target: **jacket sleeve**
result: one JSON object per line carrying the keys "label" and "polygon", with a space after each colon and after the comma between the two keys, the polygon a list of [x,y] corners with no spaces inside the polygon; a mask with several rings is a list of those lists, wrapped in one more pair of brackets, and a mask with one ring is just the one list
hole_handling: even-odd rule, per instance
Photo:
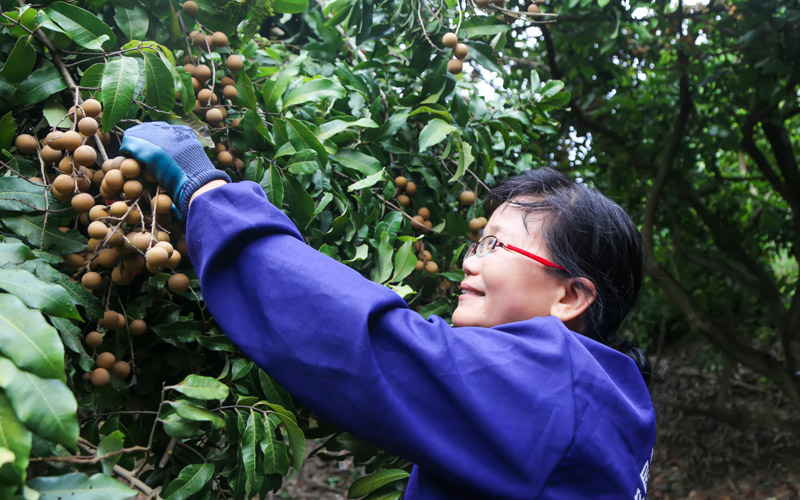
{"label": "jacket sleeve", "polygon": [[575,423],[570,360],[562,324],[553,318],[541,318],[496,328],[454,328],[436,316],[425,320],[394,292],[306,245],[292,222],[269,201],[256,183],[243,182],[214,189],[195,198],[188,215],[187,239],[191,260],[198,274],[206,303],[221,328],[241,349],[303,403],[321,417],[430,471],[480,492],[488,487],[504,498],[533,498],[561,459],[572,439]]}

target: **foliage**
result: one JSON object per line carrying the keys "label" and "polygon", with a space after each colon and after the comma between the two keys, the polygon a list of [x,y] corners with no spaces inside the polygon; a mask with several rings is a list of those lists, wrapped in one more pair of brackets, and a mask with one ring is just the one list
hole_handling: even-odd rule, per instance
{"label": "foliage", "polygon": [[[454,304],[451,285],[463,277],[458,265],[465,237],[476,238],[467,223],[483,215],[480,201],[461,206],[459,195],[542,163],[539,144],[559,129],[550,115],[570,100],[562,82],[542,80],[529,70],[527,88],[482,96],[481,67],[503,71],[494,53],[512,39],[508,24],[484,12],[464,13],[464,4],[424,5],[409,1],[383,2],[337,0],[320,7],[293,0],[234,2],[200,1],[195,21],[175,1],[89,0],[31,5],[3,1],[0,37],[0,145],[4,169],[0,184],[1,255],[0,304],[0,497],[48,498],[79,490],[88,498],[125,498],[137,491],[170,499],[248,497],[274,490],[304,463],[306,437],[327,439],[314,453],[332,460],[352,455],[376,474],[354,485],[353,496],[399,498],[408,465],[320,421],[238,351],[209,317],[186,252],[182,222],[161,209],[167,206],[146,175],[130,174],[116,154],[123,129],[143,121],[162,120],[190,125],[234,179],[259,182],[271,200],[289,213],[310,245],[399,292],[422,314],[448,316]],[[431,41],[458,25],[468,34],[474,74],[454,76],[445,71],[450,54]],[[106,212],[78,208],[80,194],[88,192]],[[80,148],[48,133],[80,130]],[[172,260],[162,265],[143,257],[157,246]],[[36,144],[29,154],[18,137],[34,135]],[[227,43],[210,42],[212,31],[227,32]],[[102,104],[102,115],[90,113],[91,98]],[[111,377],[101,365],[116,360]],[[425,206],[430,215],[411,218]]]}

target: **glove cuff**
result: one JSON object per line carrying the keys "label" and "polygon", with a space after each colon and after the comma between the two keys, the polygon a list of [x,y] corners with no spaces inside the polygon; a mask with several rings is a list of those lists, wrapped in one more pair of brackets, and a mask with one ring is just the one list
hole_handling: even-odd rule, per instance
{"label": "glove cuff", "polygon": [[232,182],[228,174],[220,170],[215,169],[204,171],[191,177],[184,185],[180,194],[180,200],[178,206],[181,216],[186,219],[191,198],[195,191],[210,181],[220,179],[229,183]]}

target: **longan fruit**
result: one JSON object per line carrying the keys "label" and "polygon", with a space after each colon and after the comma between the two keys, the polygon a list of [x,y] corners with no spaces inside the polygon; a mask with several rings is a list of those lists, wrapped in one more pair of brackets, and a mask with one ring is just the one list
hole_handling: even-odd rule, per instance
{"label": "longan fruit", "polygon": [[120,258],[119,254],[116,249],[112,248],[106,248],[101,250],[97,256],[97,260],[103,268],[110,269],[116,266]]}
{"label": "longan fruit", "polygon": [[199,91],[201,87],[201,83],[195,76],[191,76],[193,77],[191,78],[193,90],[195,93]]}
{"label": "longan fruit", "polygon": [[171,254],[166,266],[167,267],[174,270],[179,266],[181,262],[182,256],[180,252],[175,249]]}
{"label": "longan fruit", "polygon": [[87,229],[87,234],[92,238],[103,240],[108,236],[108,228],[105,222],[97,220],[90,223]]}
{"label": "longan fruit", "polygon": [[165,215],[169,213],[171,209],[172,204],[172,200],[168,195],[164,194],[160,194],[151,200],[151,205],[155,210],[157,215]]}
{"label": "longan fruit", "polygon": [[417,230],[423,230],[424,228],[424,219],[420,215],[416,215],[411,218],[412,226],[412,227]]}
{"label": "longan fruit", "polygon": [[145,266],[145,259],[141,254],[137,253],[133,253],[124,257],[122,261],[123,267],[133,273],[138,273],[144,270]]}
{"label": "longan fruit", "polygon": [[87,145],[83,145],[74,150],[73,156],[74,162],[81,166],[89,166],[95,164],[97,157],[97,153],[95,149]]}
{"label": "longan fruit", "polygon": [[[90,238],[87,242],[87,251],[91,253],[95,252],[96,249],[102,244],[104,240],[99,239],[95,238]],[[93,264],[92,269],[96,268],[97,266],[96,262],[91,263]]]}
{"label": "longan fruit", "polygon": [[236,81],[232,78],[229,76],[223,76],[220,80],[220,85],[224,87],[230,85],[236,86],[235,85]]}
{"label": "longan fruit", "polygon": [[238,97],[238,92],[237,88],[233,85],[227,85],[223,87],[223,96],[228,99],[232,100]]}
{"label": "longan fruit", "polygon": [[450,48],[454,48],[458,43],[458,38],[456,34],[451,32],[446,32],[442,39],[442,44],[446,47]]}
{"label": "longan fruit", "polygon": [[429,219],[431,214],[429,209],[426,207],[422,207],[417,211],[417,215],[419,215],[424,219]]}
{"label": "longan fruit", "polygon": [[417,189],[417,185],[413,182],[410,181],[406,184],[405,189],[405,193],[410,196],[414,195],[416,193]]}
{"label": "longan fruit", "polygon": [[[194,75],[196,71],[197,67],[195,64],[191,63],[187,63],[183,65],[183,66],[185,70],[190,76],[194,76]],[[192,32],[189,36],[193,39],[193,37],[196,32]]]}
{"label": "longan fruit", "polygon": [[503,7],[505,4],[505,0],[492,0],[492,1],[495,5],[499,7]]}
{"label": "longan fruit", "polygon": [[147,250],[145,257],[147,265],[151,267],[156,267],[163,268],[167,263],[169,259],[169,255],[165,249],[157,246],[151,248]]}
{"label": "longan fruit", "polygon": [[141,319],[135,319],[129,323],[128,327],[128,331],[131,335],[136,336],[141,336],[146,332],[147,326],[146,322]]}
{"label": "longan fruit", "polygon": [[407,195],[403,194],[401,194],[397,196],[397,201],[404,207],[408,207],[410,204],[410,199]]}
{"label": "longan fruit", "polygon": [[132,179],[136,178],[140,175],[141,171],[141,167],[138,162],[138,161],[132,158],[127,158],[122,161],[119,168],[124,177],[128,179]]}
{"label": "longan fruit", "polygon": [[170,291],[174,293],[182,293],[186,291],[189,287],[189,278],[185,274],[181,273],[175,273],[169,278],[167,282],[167,286]]}
{"label": "longan fruit", "polygon": [[79,133],[71,130],[64,133],[64,135],[60,141],[62,148],[68,151],[73,152],[83,144],[83,139]]}
{"label": "longan fruit", "polygon": [[206,121],[211,124],[216,126],[220,124],[223,120],[223,114],[220,109],[216,108],[211,108],[206,113]]}
{"label": "longan fruit", "polygon": [[468,190],[464,190],[459,196],[459,200],[462,205],[470,205],[474,204],[476,199],[476,195],[474,191]]}
{"label": "longan fruit", "polygon": [[74,271],[78,270],[85,265],[85,260],[83,256],[79,254],[73,253],[75,254],[69,254],[64,256],[64,260],[69,268]]}
{"label": "longan fruit", "polygon": [[210,101],[213,94],[213,92],[209,89],[205,88],[200,90],[197,94],[197,98],[202,104],[206,104],[207,105]]}
{"label": "longan fruit", "polygon": [[103,341],[103,336],[100,332],[92,331],[87,334],[85,338],[86,345],[92,348],[99,348]]}
{"label": "longan fruit", "polygon": [[210,39],[203,34],[198,32],[192,39],[193,45],[199,49],[200,51],[204,51],[208,49],[210,45]]}
{"label": "longan fruit", "polygon": [[433,225],[433,223],[429,220],[425,220],[423,223],[426,229],[422,231],[424,232],[428,232],[428,230],[432,229]]}
{"label": "longan fruit", "polygon": [[110,205],[109,210],[110,217],[119,218],[126,214],[128,210],[128,206],[126,202],[122,201],[116,201]]}
{"label": "longan fruit", "polygon": [[168,257],[172,255],[174,248],[172,244],[168,241],[158,241],[155,246],[156,248],[160,248],[165,250],[166,252]]}
{"label": "longan fruit", "polygon": [[100,274],[93,271],[89,271],[83,275],[81,279],[81,283],[86,289],[91,290],[95,290],[99,288],[102,284],[102,278]]}
{"label": "longan fruit", "polygon": [[226,34],[222,32],[216,31],[211,36],[211,45],[214,47],[223,47],[227,46],[228,42],[228,38]]}
{"label": "longan fruit", "polygon": [[542,10],[540,6],[535,3],[531,3],[533,4],[528,5],[527,10],[528,13],[537,14],[542,13]]}
{"label": "longan fruit", "polygon": [[439,268],[437,263],[433,261],[428,261],[430,262],[425,263],[425,271],[430,274],[434,274],[438,272]]}
{"label": "longan fruit", "polygon": [[63,149],[61,144],[61,140],[65,134],[63,132],[56,130],[48,133],[42,141],[42,146],[49,146],[54,149],[60,150]]}
{"label": "longan fruit", "polygon": [[117,285],[121,286],[125,286],[129,284],[133,281],[134,277],[133,273],[129,270],[125,269],[121,266],[117,265],[112,269],[111,278],[112,282]]}
{"label": "longan fruit", "polygon": [[119,315],[116,311],[110,310],[106,310],[103,317],[98,322],[101,327],[108,329],[115,329],[119,322]]}
{"label": "longan fruit", "polygon": [[61,172],[67,174],[71,174],[74,169],[74,164],[71,156],[64,156],[58,163],[57,169]]}
{"label": "longan fruit", "polygon": [[430,251],[426,250],[425,250],[421,252],[421,260],[423,260],[423,262],[427,262],[432,260],[432,255]]}
{"label": "longan fruit", "polygon": [[457,74],[461,73],[463,69],[463,65],[460,59],[455,58],[448,61],[447,66],[447,70],[452,74]]}
{"label": "longan fruit", "polygon": [[40,154],[42,159],[47,163],[55,163],[61,160],[62,156],[61,150],[55,149],[48,145],[42,147]]}
{"label": "longan fruit", "polygon": [[114,363],[111,368],[111,372],[118,378],[123,379],[127,378],[131,372],[131,367],[129,363],[125,361],[121,360]]}
{"label": "longan fruit", "polygon": [[482,229],[485,225],[482,219],[484,218],[474,218],[470,220],[468,224],[471,231],[476,232]]}
{"label": "longan fruit", "polygon": [[30,154],[36,151],[38,143],[37,139],[33,136],[29,134],[19,134],[15,140],[15,145],[18,151],[23,154]]}
{"label": "longan fruit", "polygon": [[406,177],[402,176],[399,176],[395,178],[394,182],[396,187],[400,189],[404,189],[406,186],[408,181],[407,181]]}
{"label": "longan fruit", "polygon": [[125,218],[125,223],[133,225],[138,224],[141,220],[141,212],[135,206],[129,210],[127,215]]}
{"label": "longan fruit", "polygon": [[135,179],[133,180],[129,180],[124,183],[122,191],[124,192],[126,199],[132,199],[136,198],[141,195],[143,191],[143,187],[142,183]]}
{"label": "longan fruit", "polygon": [[157,230],[155,234],[156,243],[155,247],[158,242],[169,242],[170,238],[169,234],[165,231]]}
{"label": "longan fruit", "polygon": [[186,0],[182,5],[182,9],[184,13],[188,16],[193,18],[196,17],[199,12],[199,5],[195,2],[191,0]]}
{"label": "longan fruit", "polygon": [[103,387],[107,385],[110,381],[110,375],[107,369],[103,368],[96,368],[91,372],[90,379],[92,384],[96,387]]}
{"label": "longan fruit", "polygon": [[212,71],[210,67],[204,64],[201,64],[197,66],[194,76],[200,82],[204,82],[210,79],[212,75]]}
{"label": "longan fruit", "polygon": [[[110,234],[106,237],[105,241],[108,246],[118,247],[124,243],[124,239],[122,234],[119,230],[115,229],[111,230],[110,228]],[[119,252],[119,248],[117,251]]]}
{"label": "longan fruit", "polygon": [[458,43],[455,47],[453,51],[453,53],[458,59],[463,60],[468,54],[468,46],[462,43]]}
{"label": "longan fruit", "polygon": [[413,243],[413,247],[416,252],[419,252],[423,250],[424,246],[423,247],[423,242],[420,240],[418,240]]}
{"label": "longan fruit", "polygon": [[243,68],[244,62],[243,58],[239,55],[235,54],[230,54],[226,60],[226,64],[229,70],[235,73],[239,71]]}
{"label": "longan fruit", "polygon": [[227,151],[223,151],[217,154],[217,160],[220,165],[227,167],[233,166],[234,160],[233,155]]}
{"label": "longan fruit", "polygon": [[57,176],[53,183],[54,188],[61,193],[67,193],[71,194],[74,190],[75,186],[75,182],[72,176],[66,174],[62,174]]}
{"label": "longan fruit", "polygon": [[72,198],[71,203],[73,209],[80,213],[88,213],[91,208],[95,206],[95,201],[92,195],[88,193],[83,192],[77,194]]}
{"label": "longan fruit", "polygon": [[151,241],[151,234],[149,233],[140,232],[134,234],[130,240],[133,246],[137,249],[144,252],[150,245]]}
{"label": "longan fruit", "polygon": [[83,135],[87,136],[91,136],[97,133],[99,127],[97,122],[94,118],[90,117],[86,117],[81,119],[78,123],[78,129]]}
{"label": "longan fruit", "polygon": [[125,178],[121,171],[117,169],[113,169],[106,172],[103,182],[108,188],[114,191],[120,191],[123,187],[125,180]]}
{"label": "longan fruit", "polygon": [[98,355],[95,362],[97,367],[108,369],[116,362],[116,358],[113,353],[109,352],[103,352]]}
{"label": "longan fruit", "polygon": [[83,101],[82,107],[84,112],[87,117],[95,117],[99,115],[102,110],[102,106],[100,102],[95,99],[91,98]]}
{"label": "longan fruit", "polygon": [[415,271],[422,271],[425,267],[425,263],[421,260],[417,260],[416,264],[415,265]]}

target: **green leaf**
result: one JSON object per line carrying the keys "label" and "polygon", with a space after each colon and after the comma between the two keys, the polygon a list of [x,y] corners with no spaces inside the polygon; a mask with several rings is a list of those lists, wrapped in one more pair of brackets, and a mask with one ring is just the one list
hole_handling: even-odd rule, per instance
{"label": "green leaf", "polygon": [[80,328],[74,324],[69,320],[53,316],[48,316],[49,320],[59,333],[65,347],[79,355],[78,365],[86,372],[90,372],[94,367],[94,361],[87,353],[84,347],[84,338]]}
{"label": "green leaf", "polygon": [[82,473],[75,472],[59,476],[43,476],[32,479],[27,483],[29,487],[39,492],[39,500],[63,500],[67,499],[94,500],[125,500],[137,494],[137,492],[107,475],[98,473],[90,477]]}
{"label": "green leaf", "polygon": [[287,163],[286,168],[290,173],[297,175],[305,175],[312,174],[320,170],[320,165],[317,159],[317,153],[314,150],[308,149],[293,154]]}
{"label": "green leaf", "polygon": [[274,113],[280,112],[280,109],[277,105],[279,101],[292,79],[292,74],[289,72],[281,72],[276,74],[277,78],[273,77],[272,79],[266,80],[262,86],[262,97],[265,104],[265,110]]}
{"label": "green leaf", "polygon": [[261,117],[256,111],[248,110],[242,118],[242,125],[247,146],[257,151],[263,151],[269,148],[269,132],[264,123]]}
{"label": "green leaf", "polygon": [[265,421],[265,431],[260,443],[261,450],[264,456],[264,471],[268,474],[277,473],[283,475],[288,474],[289,466],[288,449],[285,443],[277,440],[275,434],[276,426],[271,419],[267,418]]}
{"label": "green leaf", "polygon": [[243,435],[240,439],[239,447],[242,464],[244,468],[246,476],[246,487],[247,497],[260,490],[264,478],[262,468],[258,467],[258,450],[259,444],[264,435],[264,419],[260,413],[256,412],[251,409],[244,431]]}
{"label": "green leaf", "polygon": [[[116,430],[105,437],[98,445],[96,452],[97,457],[102,456],[107,454],[121,450],[123,448],[125,436],[120,430]],[[112,473],[114,466],[118,462],[122,455],[118,454],[113,456],[102,459],[101,462],[103,473],[110,476]]]}
{"label": "green leaf", "polygon": [[123,33],[129,40],[142,39],[146,37],[149,26],[149,18],[146,10],[139,5],[135,5],[130,10],[119,5],[116,5],[114,18],[117,25]]}
{"label": "green leaf", "polygon": [[414,116],[420,114],[432,114],[440,116],[444,120],[448,122],[452,121],[452,117],[450,113],[443,109],[437,109],[427,106],[421,106],[412,112],[408,116]]}
{"label": "green leaf", "polygon": [[0,210],[16,211],[21,212],[34,212],[64,208],[66,206],[53,198],[46,187],[32,183],[22,178],[14,176],[0,178]]}
{"label": "green leaf", "polygon": [[175,411],[177,415],[186,420],[196,422],[210,422],[215,429],[220,429],[224,427],[224,419],[220,416],[203,407],[186,400],[178,400],[176,401],[170,401],[169,404]]}
{"label": "green leaf", "polygon": [[390,242],[390,236],[388,232],[384,231],[381,234],[381,238],[378,247],[378,282],[383,283],[387,281],[391,275],[393,268],[392,258],[393,256],[393,248]]}
{"label": "green leaf", "polygon": [[55,329],[48,324],[40,312],[28,309],[22,301],[10,294],[0,293],[0,353],[12,361],[20,368],[31,372],[41,377],[65,380],[64,365],[64,350],[63,345]]}
{"label": "green leaf", "polygon": [[315,102],[328,97],[336,99],[344,98],[345,94],[344,88],[338,83],[325,77],[311,80],[300,85],[291,91],[285,98],[283,105],[284,110],[290,107],[308,102]]}
{"label": "green leaf", "polygon": [[409,275],[414,271],[417,260],[413,247],[413,240],[409,238],[409,239],[405,241],[397,252],[394,259],[394,276],[388,281],[393,282],[399,282]]}
{"label": "green leaf", "polygon": [[168,389],[172,389],[192,398],[204,400],[223,400],[227,397],[229,392],[228,387],[214,378],[191,374],[186,377],[183,381],[176,385],[165,387]]}
{"label": "green leaf", "polygon": [[239,95],[238,99],[241,103],[243,102],[245,107],[251,110],[255,111],[258,104],[253,84],[252,82],[246,73],[242,73],[237,80],[236,85]]}
{"label": "green leaf", "polygon": [[79,428],[77,418],[77,403],[70,389],[60,380],[39,377],[29,372],[20,370],[8,359],[0,357],[0,385],[5,391],[19,419],[31,430],[42,438],[61,444],[70,450],[76,450]]}
{"label": "green leaf", "polygon": [[108,62],[104,70],[101,84],[103,104],[102,125],[103,131],[107,132],[117,124],[127,113],[132,103],[135,89],[140,75],[138,59],[131,57],[120,56]]}
{"label": "green leaf", "polygon": [[49,265],[40,258],[25,263],[20,267],[32,272],[42,280],[59,285],[68,293],[75,303],[85,308],[89,321],[97,320],[103,316],[104,309],[101,301],[78,282],[70,281],[68,276],[58,271]]}
{"label": "green leaf", "polygon": [[82,319],[75,306],[75,302],[69,294],[59,285],[44,282],[28,271],[11,269],[0,269],[0,288],[16,296],[31,308],[39,309],[46,314],[78,320]]}
{"label": "green leaf", "polygon": [[352,149],[341,148],[335,155],[331,155],[331,159],[340,163],[345,167],[359,172],[365,175],[372,175],[381,170],[381,163],[375,158]]}
{"label": "green leaf", "polygon": [[[101,88],[103,75],[106,65],[105,63],[96,63],[85,70],[81,78],[80,83],[80,87]],[[103,101],[102,100],[102,93],[99,91],[92,91],[96,99]]]}
{"label": "green leaf", "polygon": [[195,341],[198,336],[202,333],[202,324],[198,321],[182,319],[176,322],[151,326],[151,329],[163,340],[173,345],[178,346],[190,342]]}
{"label": "green leaf", "polygon": [[491,46],[488,44],[481,42],[474,41],[469,43],[470,52],[476,63],[488,70],[496,73],[499,75],[504,75],[505,71],[499,64],[496,56]]}
{"label": "green leaf", "polygon": [[267,401],[276,404],[291,411],[295,411],[295,407],[291,397],[288,392],[263,370],[259,369],[258,372],[259,384]]}
{"label": "green leaf", "polygon": [[461,31],[467,38],[476,38],[484,36],[488,36],[506,32],[511,30],[512,28],[509,24],[497,19],[493,16],[472,16],[463,23],[462,22]]}
{"label": "green leaf", "polygon": [[336,119],[322,124],[319,128],[317,135],[318,140],[321,142],[334,136],[340,133],[357,127],[366,128],[377,128],[380,126],[370,118],[362,118],[354,121],[348,121]]}
{"label": "green leaf", "polygon": [[287,132],[289,133],[290,139],[296,150],[300,150],[309,148],[314,150],[317,154],[319,159],[323,166],[327,165],[328,161],[328,154],[324,147],[307,126],[301,121],[291,118],[286,118]]}
{"label": "green leaf", "polygon": [[287,431],[292,452],[292,464],[295,474],[299,472],[302,466],[306,452],[306,440],[304,435],[298,426],[294,416],[282,406],[270,403],[265,404],[275,412],[275,415],[279,418]]}
{"label": "green leaf", "polygon": [[305,11],[308,7],[308,0],[275,0],[272,4],[272,8],[276,13],[289,14],[296,14]]}
{"label": "green leaf", "polygon": [[191,464],[182,469],[177,478],[172,479],[164,494],[166,500],[185,500],[201,490],[213,477],[214,469],[214,464],[210,463],[202,464]]}
{"label": "green leaf", "polygon": [[13,465],[9,470],[4,471],[0,468],[0,484],[20,484],[24,483],[32,445],[32,435],[22,422],[17,418],[10,401],[2,390],[0,393],[0,447],[10,450],[14,454]]}
{"label": "green leaf", "polygon": [[45,228],[44,223],[45,215],[32,216],[6,217],[1,221],[15,233],[23,237],[35,245],[39,245],[46,250],[51,250],[63,254],[76,253],[86,249],[86,239],[76,230],[72,230],[62,233],[58,228],[57,224],[51,217]]}
{"label": "green leaf", "polygon": [[171,72],[159,55],[145,51],[143,59],[145,79],[145,103],[159,110],[170,113],[175,101],[174,84]]}
{"label": "green leaf", "polygon": [[8,111],[0,120],[0,150],[8,150],[12,147],[17,130],[17,125],[13,115],[13,111]]}
{"label": "green leaf", "polygon": [[67,85],[58,69],[53,66],[40,68],[19,84],[15,97],[19,105],[26,106],[40,102],[57,93],[67,88]]}
{"label": "green leaf", "polygon": [[348,490],[347,498],[360,498],[386,485],[398,480],[408,478],[411,474],[401,469],[387,469],[375,473],[365,477],[360,478],[353,482]]}
{"label": "green leaf", "polygon": [[383,169],[373,174],[368,176],[361,180],[349,185],[348,188],[348,192],[370,187],[376,184],[381,181],[384,175],[384,171]]}
{"label": "green leaf", "polygon": [[6,266],[7,264],[16,265],[35,258],[35,256],[28,246],[17,240],[8,238],[0,243],[0,266]]}
{"label": "green leaf", "polygon": [[271,203],[279,208],[282,206],[284,194],[284,186],[279,169],[271,165],[264,174],[260,182],[261,186]]}
{"label": "green leaf", "polygon": [[110,27],[90,12],[74,5],[59,1],[46,6],[45,11],[49,18],[57,24],[79,45],[90,50],[102,51],[105,44],[108,48],[116,46],[116,38]]}
{"label": "green leaf", "polygon": [[450,134],[458,129],[440,119],[436,118],[429,122],[421,131],[419,137],[419,151],[421,152],[445,139]]}
{"label": "green leaf", "polygon": [[545,84],[539,92],[541,95],[541,100],[545,100],[549,99],[553,97],[557,94],[563,89],[565,85],[562,81],[558,80],[550,80]]}
{"label": "green leaf", "polygon": [[18,38],[12,50],[6,59],[0,74],[6,81],[12,84],[16,84],[29,76],[36,62],[36,52],[32,44],[32,37],[25,36]]}
{"label": "green leaf", "polygon": [[403,492],[388,489],[384,489],[378,490],[363,498],[363,500],[399,500],[403,496]]}
{"label": "green leaf", "polygon": [[178,87],[183,110],[184,114],[187,114],[193,110],[196,100],[192,85],[192,76],[182,67],[177,67],[175,70],[178,77]]}
{"label": "green leaf", "polygon": [[448,182],[451,183],[458,181],[465,173],[467,168],[472,164],[475,159],[472,153],[472,146],[468,143],[462,140],[461,143],[461,149],[459,155],[458,166],[454,175],[450,178]]}

